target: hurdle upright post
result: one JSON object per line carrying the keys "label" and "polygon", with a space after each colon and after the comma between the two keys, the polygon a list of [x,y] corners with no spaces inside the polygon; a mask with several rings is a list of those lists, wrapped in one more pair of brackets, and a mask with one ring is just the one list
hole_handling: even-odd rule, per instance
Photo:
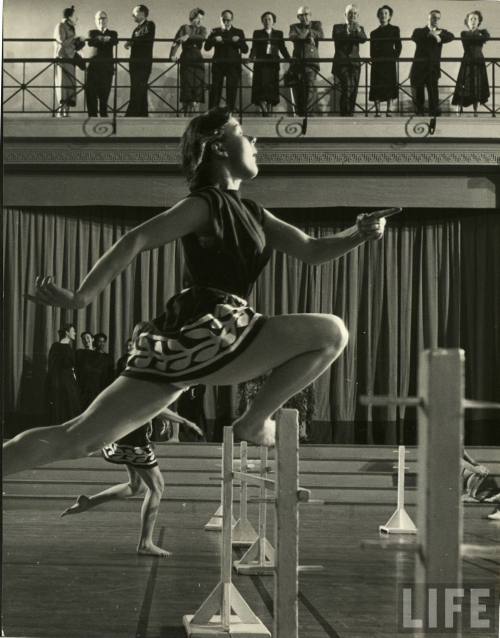
{"label": "hurdle upright post", "polygon": [[429,618],[428,600],[429,588],[441,585],[456,588],[461,586],[461,548],[463,527],[460,478],[460,461],[463,451],[464,412],[463,408],[464,388],[464,351],[457,349],[438,349],[421,352],[418,381],[419,395],[424,402],[418,409],[418,462],[419,502],[417,524],[420,550],[416,555],[415,581],[416,585],[416,608],[420,618]]}
{"label": "hurdle upright post", "polygon": [[299,533],[298,497],[299,479],[299,433],[298,412],[294,410],[279,410],[276,431],[276,493],[280,495],[276,502],[275,525],[275,568],[274,591],[274,621],[273,638],[298,638],[298,579]]}

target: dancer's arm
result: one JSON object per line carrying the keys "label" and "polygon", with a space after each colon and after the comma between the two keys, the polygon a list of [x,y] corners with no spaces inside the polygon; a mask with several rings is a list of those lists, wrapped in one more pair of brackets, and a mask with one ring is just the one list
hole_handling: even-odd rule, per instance
{"label": "dancer's arm", "polygon": [[309,264],[317,264],[336,259],[368,240],[379,239],[384,235],[385,218],[377,219],[368,215],[359,215],[354,226],[348,228],[332,236],[317,238],[312,237],[294,226],[279,219],[266,210],[264,220],[264,228],[268,245],[277,250],[292,255]]}
{"label": "dancer's arm", "polygon": [[52,277],[37,277],[35,294],[26,296],[32,301],[43,304],[68,308],[82,308],[89,304],[115,277],[123,271],[140,252],[160,247],[178,238],[191,233],[205,230],[210,222],[208,206],[201,198],[189,198],[183,200],[168,210],[132,229],[120,238],[95,264],[76,291],[68,290],[56,286],[52,281]]}
{"label": "dancer's arm", "polygon": [[164,408],[157,416],[158,417],[166,419],[180,424],[185,426],[190,429],[191,429],[201,436],[205,436],[204,435],[203,431],[193,422],[181,416],[168,408]]}

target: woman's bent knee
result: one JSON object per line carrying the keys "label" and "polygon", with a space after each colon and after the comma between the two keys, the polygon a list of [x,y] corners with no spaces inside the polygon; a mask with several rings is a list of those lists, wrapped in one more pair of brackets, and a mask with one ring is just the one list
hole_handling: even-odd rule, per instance
{"label": "woman's bent knee", "polygon": [[337,355],[344,350],[348,342],[349,334],[346,326],[344,322],[340,317],[333,315],[325,315],[327,325],[326,329],[321,332],[321,348],[330,352],[334,355]]}

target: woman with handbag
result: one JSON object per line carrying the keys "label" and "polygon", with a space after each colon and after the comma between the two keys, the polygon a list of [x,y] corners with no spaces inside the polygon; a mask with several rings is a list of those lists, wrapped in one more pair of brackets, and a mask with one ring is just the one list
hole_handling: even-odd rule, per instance
{"label": "woman with handbag", "polygon": [[84,47],[85,43],[83,39],[75,35],[75,27],[78,20],[76,13],[75,6],[63,9],[63,20],[57,24],[54,33],[55,44],[54,57],[62,60],[56,63],[56,70],[55,89],[58,102],[57,117],[68,117],[70,107],[76,106],[76,87],[75,64],[82,68],[84,61],[79,55],[77,51]]}

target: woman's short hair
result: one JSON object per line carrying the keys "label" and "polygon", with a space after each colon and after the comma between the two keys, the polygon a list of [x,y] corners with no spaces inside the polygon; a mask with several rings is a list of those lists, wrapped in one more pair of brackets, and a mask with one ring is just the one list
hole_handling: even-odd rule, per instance
{"label": "woman's short hair", "polygon": [[85,330],[80,334],[80,338],[83,339],[84,335],[90,335],[93,339],[93,336],[91,332],[87,330]]}
{"label": "woman's short hair", "polygon": [[204,113],[193,118],[189,123],[181,138],[182,167],[186,176],[191,191],[213,184],[213,179],[210,147],[212,142],[222,135],[222,128],[229,120],[231,116],[230,111],[222,107],[215,107]]}
{"label": "woman's short hair", "polygon": [[65,323],[67,324],[61,324],[60,328],[57,331],[59,339],[63,339],[67,333],[68,333],[71,328],[75,328],[74,324],[70,323]]}
{"label": "woman's short hair", "polygon": [[273,12],[269,11],[265,11],[261,16],[261,22],[263,22],[264,17],[267,15],[271,15],[272,19],[273,19],[273,24],[275,24],[277,20],[277,18],[275,14]]}
{"label": "woman's short hair", "polygon": [[231,16],[231,20],[235,19],[234,18],[234,14],[233,11],[229,9],[222,10],[220,16],[222,17],[225,13],[229,13]]}
{"label": "woman's short hair", "polygon": [[354,9],[358,11],[359,11],[358,6],[355,4],[348,4],[345,8],[344,13],[347,17],[347,15],[350,11]]}
{"label": "woman's short hair", "polygon": [[72,6],[64,9],[62,14],[64,19],[67,19],[72,17],[75,12],[75,8],[72,4]]}
{"label": "woman's short hair", "polygon": [[391,18],[392,18],[394,12],[392,8],[388,5],[385,4],[378,9],[376,14],[377,18],[381,18],[380,17],[381,12],[385,9],[388,10],[389,13]]}
{"label": "woman's short hair", "polygon": [[483,16],[481,12],[478,10],[474,10],[469,12],[468,12],[465,17],[464,23],[467,27],[468,25],[468,20],[470,15],[475,14],[478,18],[479,22],[479,26],[481,24],[483,20]]}
{"label": "woman's short hair", "polygon": [[202,15],[203,16],[205,15],[205,11],[203,9],[199,8],[193,8],[189,13],[189,21],[192,21],[198,17],[198,15]]}

